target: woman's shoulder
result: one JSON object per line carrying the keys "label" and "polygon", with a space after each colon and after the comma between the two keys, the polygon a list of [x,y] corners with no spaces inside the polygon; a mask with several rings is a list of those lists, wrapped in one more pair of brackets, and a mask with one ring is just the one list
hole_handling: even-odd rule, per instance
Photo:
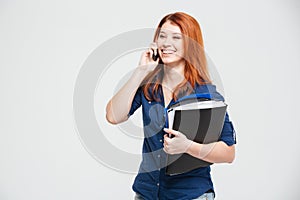
{"label": "woman's shoulder", "polygon": [[205,84],[196,84],[195,87],[195,91],[193,91],[197,94],[208,94],[210,95],[212,99],[220,100],[224,101],[224,97],[217,91],[217,89],[216,85],[215,85],[211,83],[207,83]]}
{"label": "woman's shoulder", "polygon": [[197,83],[195,86],[195,93],[215,93],[217,91],[216,86],[217,85],[211,84],[213,83],[199,84]]}

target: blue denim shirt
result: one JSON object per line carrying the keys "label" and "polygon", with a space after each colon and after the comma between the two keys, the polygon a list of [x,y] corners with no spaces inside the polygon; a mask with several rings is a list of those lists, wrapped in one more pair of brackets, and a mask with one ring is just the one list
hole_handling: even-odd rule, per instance
{"label": "blue denim shirt", "polygon": [[[158,96],[161,101],[148,101],[144,95],[141,88],[138,89],[133,100],[131,108],[128,116],[132,115],[141,105],[142,107],[144,133],[143,150],[142,161],[140,165],[139,171],[135,179],[132,187],[134,191],[142,196],[146,200],[165,200],[169,199],[186,200],[196,198],[210,190],[214,192],[214,189],[210,173],[210,167],[203,167],[181,174],[169,176],[165,174],[166,154],[163,150],[164,134],[163,128],[166,127],[166,108],[175,103],[173,98],[168,106],[165,105],[163,96],[163,92],[160,86]],[[223,128],[219,140],[224,142],[229,146],[236,144],[235,131],[227,113],[226,114]],[[221,100],[225,99],[216,91],[216,87],[210,83],[205,85],[196,85],[195,88],[194,93],[208,95],[213,99]]]}

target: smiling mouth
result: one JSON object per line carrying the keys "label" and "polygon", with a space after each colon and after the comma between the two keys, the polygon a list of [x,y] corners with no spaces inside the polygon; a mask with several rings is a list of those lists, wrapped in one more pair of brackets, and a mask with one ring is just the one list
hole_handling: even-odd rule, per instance
{"label": "smiling mouth", "polygon": [[164,54],[173,54],[177,51],[173,50],[167,49],[163,49],[160,51]]}

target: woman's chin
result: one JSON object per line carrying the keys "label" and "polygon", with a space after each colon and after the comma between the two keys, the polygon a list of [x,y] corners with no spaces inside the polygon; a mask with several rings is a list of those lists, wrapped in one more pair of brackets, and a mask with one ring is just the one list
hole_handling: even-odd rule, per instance
{"label": "woman's chin", "polygon": [[181,59],[166,58],[162,58],[162,62],[166,65],[173,65],[180,64],[181,60]]}

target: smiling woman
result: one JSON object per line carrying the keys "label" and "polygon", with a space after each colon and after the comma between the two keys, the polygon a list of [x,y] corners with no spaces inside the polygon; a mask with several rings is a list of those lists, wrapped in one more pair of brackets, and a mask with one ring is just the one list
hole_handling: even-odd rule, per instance
{"label": "smiling woman", "polygon": [[157,40],[158,52],[162,61],[165,65],[169,67],[181,65],[184,65],[184,61],[180,58],[182,58],[185,56],[183,55],[184,49],[183,40],[180,28],[176,25],[174,25],[170,22],[169,21],[165,23],[164,23],[161,29]]}
{"label": "smiling woman", "polygon": [[[156,47],[151,47],[155,50],[157,48],[161,59],[161,64],[164,64],[164,68],[157,66],[144,80],[149,82],[144,82],[145,87],[142,89],[148,99],[154,98],[156,101],[156,95],[150,95],[148,91],[151,86],[152,90],[151,93],[157,93],[158,87],[164,80],[166,84],[161,84],[164,86],[172,93],[172,97],[175,101],[187,92],[184,91],[190,92],[193,90],[196,83],[202,84],[211,83],[206,64],[202,35],[199,23],[192,17],[184,13],[179,12],[167,15],[160,21],[154,36],[154,43]],[[174,80],[166,81],[166,79],[176,76],[176,79],[172,78]],[[169,76],[169,72],[174,74]],[[167,70],[167,74],[163,72]],[[163,73],[165,77],[161,77]],[[156,84],[152,88],[153,83]],[[152,51],[149,52],[151,55]]]}
{"label": "smiling woman", "polygon": [[[109,122],[113,124],[117,124],[127,120],[138,108],[142,106],[144,131],[143,156],[139,171],[136,177],[133,185],[133,189],[136,193],[135,199],[158,199],[162,200],[167,199],[214,199],[215,193],[210,173],[210,166],[202,167],[182,174],[169,176],[165,173],[166,165],[166,155],[186,153],[196,158],[213,163],[230,163],[234,160],[235,152],[235,138],[234,129],[227,113],[226,114],[222,132],[218,142],[207,144],[200,144],[188,139],[185,134],[167,128],[165,109],[176,103],[179,98],[193,94],[207,94],[214,99],[224,101],[224,98],[218,93],[215,85],[213,85],[210,79],[207,67],[201,31],[199,24],[195,19],[186,13],[178,12],[165,16],[160,22],[156,30],[153,42],[148,49],[141,56],[139,64],[130,79],[107,104],[106,112],[106,117]],[[171,134],[175,137],[169,138],[167,134]]]}

